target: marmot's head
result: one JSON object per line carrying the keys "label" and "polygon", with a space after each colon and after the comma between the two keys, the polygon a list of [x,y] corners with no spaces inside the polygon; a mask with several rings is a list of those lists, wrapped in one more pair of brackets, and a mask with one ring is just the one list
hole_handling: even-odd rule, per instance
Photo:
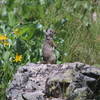
{"label": "marmot's head", "polygon": [[45,31],[46,37],[51,36],[49,37],[54,37],[52,36],[56,33],[55,32],[53,29],[48,29]]}

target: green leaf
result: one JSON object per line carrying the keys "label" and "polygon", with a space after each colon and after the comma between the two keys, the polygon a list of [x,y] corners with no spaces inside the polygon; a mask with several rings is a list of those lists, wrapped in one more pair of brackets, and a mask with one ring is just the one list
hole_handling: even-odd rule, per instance
{"label": "green leaf", "polygon": [[11,52],[8,51],[4,52],[3,57],[4,60],[7,61],[9,59],[10,53]]}
{"label": "green leaf", "polygon": [[10,26],[14,26],[16,23],[16,21],[14,13],[12,11],[8,13],[8,17],[9,23]]}

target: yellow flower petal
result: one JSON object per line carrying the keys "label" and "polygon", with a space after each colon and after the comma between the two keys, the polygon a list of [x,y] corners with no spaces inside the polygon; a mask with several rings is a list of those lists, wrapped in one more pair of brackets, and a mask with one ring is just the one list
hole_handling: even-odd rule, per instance
{"label": "yellow flower petal", "polygon": [[22,55],[20,55],[16,54],[16,56],[14,60],[12,61],[18,62],[22,61]]}
{"label": "yellow flower petal", "polygon": [[3,46],[6,46],[11,45],[9,44],[11,43],[7,42],[2,43],[5,45]]}
{"label": "yellow flower petal", "polygon": [[7,36],[3,35],[0,35],[0,40],[7,40],[8,39]]}

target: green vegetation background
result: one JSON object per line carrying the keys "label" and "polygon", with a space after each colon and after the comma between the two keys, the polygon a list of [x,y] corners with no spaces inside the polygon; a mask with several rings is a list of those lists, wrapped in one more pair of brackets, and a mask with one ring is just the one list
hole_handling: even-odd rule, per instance
{"label": "green vegetation background", "polygon": [[[44,30],[50,28],[54,29],[57,33],[54,39],[55,42],[57,46],[56,54],[57,58],[57,63],[71,62],[78,61],[93,65],[95,65],[99,66],[100,64],[100,1],[98,0],[0,0],[0,38],[1,36],[5,36],[8,38],[5,40],[0,39],[0,100],[5,100],[5,89],[7,86],[9,81],[12,77],[13,74],[19,66],[24,65],[29,62],[33,62],[34,63],[38,62],[42,60],[42,56],[41,49],[43,43],[44,37],[43,29]],[[96,20],[95,22],[93,18],[93,13],[97,14]]]}

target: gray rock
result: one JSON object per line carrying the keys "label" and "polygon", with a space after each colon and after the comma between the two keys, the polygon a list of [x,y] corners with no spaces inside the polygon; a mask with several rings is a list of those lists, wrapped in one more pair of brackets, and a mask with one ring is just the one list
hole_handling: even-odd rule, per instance
{"label": "gray rock", "polygon": [[36,91],[38,92],[30,92],[32,93],[28,92],[24,93],[22,96],[24,100],[45,100],[43,96],[44,96],[43,92],[42,94],[41,91]]}
{"label": "gray rock", "polygon": [[7,100],[100,100],[96,98],[100,98],[100,68],[97,68],[92,66],[77,62],[73,63],[57,64],[33,64],[31,63],[19,68],[17,72],[14,76],[12,81],[10,82],[9,83],[9,87],[7,88],[6,97],[7,95]]}

